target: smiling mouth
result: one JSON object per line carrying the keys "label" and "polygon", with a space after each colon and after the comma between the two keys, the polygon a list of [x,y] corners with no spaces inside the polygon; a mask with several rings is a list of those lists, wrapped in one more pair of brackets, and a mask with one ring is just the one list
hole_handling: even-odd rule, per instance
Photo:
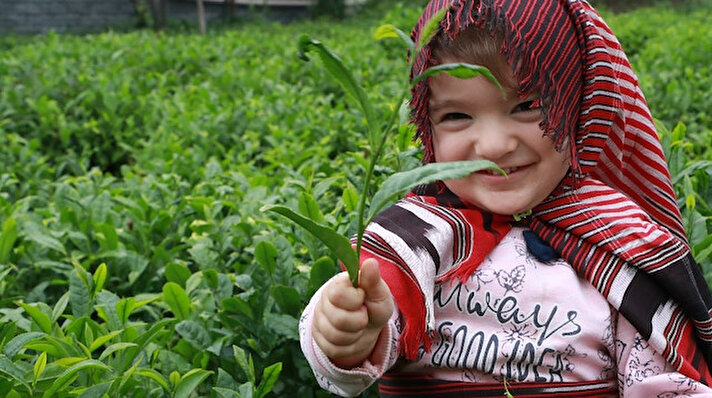
{"label": "smiling mouth", "polygon": [[[502,175],[499,171],[495,170],[486,169],[481,171],[481,173],[489,175],[498,176],[502,176]],[[502,168],[502,169],[506,174],[510,174],[520,169],[520,167],[511,167],[509,168]]]}

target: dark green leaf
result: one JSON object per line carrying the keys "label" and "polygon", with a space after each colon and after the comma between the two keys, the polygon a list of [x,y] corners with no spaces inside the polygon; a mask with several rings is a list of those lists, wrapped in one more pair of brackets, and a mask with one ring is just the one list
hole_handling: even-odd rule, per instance
{"label": "dark green leaf", "polygon": [[80,268],[82,267],[76,267],[75,271],[70,273],[69,278],[69,291],[70,295],[69,299],[70,307],[74,316],[79,317],[90,315],[92,301],[90,297],[90,288],[87,286],[88,282],[86,275],[83,279],[81,276],[87,272]]}
{"label": "dark green leaf", "polygon": [[45,334],[52,334],[52,323],[50,317],[39,309],[36,305],[27,304],[22,302],[17,302],[18,305],[22,307],[35,322]]}
{"label": "dark green leaf", "polygon": [[358,194],[353,186],[350,185],[344,189],[342,193],[342,200],[344,204],[345,209],[350,212],[356,211],[358,205],[359,199]]}
{"label": "dark green leaf", "polygon": [[28,393],[31,392],[31,388],[24,380],[24,371],[3,355],[0,355],[0,375],[4,374],[5,375],[10,376],[10,378],[24,387]]}
{"label": "dark green leaf", "polygon": [[10,253],[13,247],[18,235],[17,223],[14,218],[7,218],[3,224],[2,228],[2,232],[0,236],[0,264],[4,264],[8,261]]}
{"label": "dark green leaf", "polygon": [[190,276],[191,276],[191,272],[188,267],[182,264],[176,263],[170,263],[165,267],[164,272],[167,281],[176,283],[185,289],[185,283]]}
{"label": "dark green leaf", "polygon": [[271,289],[271,294],[283,312],[291,315],[295,317],[298,317],[301,310],[301,299],[297,290],[292,287],[281,285],[274,285]]}
{"label": "dark green leaf", "polygon": [[374,33],[374,38],[377,40],[382,40],[388,38],[400,38],[401,40],[406,46],[409,52],[409,53],[413,54],[415,51],[415,45],[413,41],[410,36],[392,24],[386,24],[378,27]]}
{"label": "dark green leaf", "polygon": [[234,297],[228,297],[221,301],[222,308],[226,311],[231,313],[243,315],[251,319],[255,319],[252,309],[248,303],[238,297],[232,296]]}
{"label": "dark green leaf", "polygon": [[321,286],[338,272],[338,268],[334,262],[330,257],[322,257],[317,260],[311,265],[309,281],[309,285],[310,291],[314,292]]}
{"label": "dark green leaf", "polygon": [[105,397],[111,386],[113,382],[106,382],[94,385],[93,385],[86,389],[78,398],[101,398]]}
{"label": "dark green leaf", "polygon": [[138,337],[134,340],[135,347],[131,347],[126,350],[127,354],[123,357],[123,361],[119,367],[117,367],[117,372],[121,373],[129,367],[141,350],[143,350],[147,344],[156,338],[157,334],[170,325],[171,325],[177,321],[171,318],[163,319],[157,322],[153,323],[149,329],[145,331]]}
{"label": "dark green leaf", "polygon": [[369,143],[375,147],[379,139],[375,135],[375,129],[377,125],[374,111],[368,98],[364,90],[358,83],[350,71],[344,65],[341,59],[329,49],[319,41],[311,39],[308,35],[304,34],[300,36],[298,44],[298,56],[304,60],[308,60],[307,53],[312,49],[316,50],[328,72],[337,80],[347,94],[357,101],[366,119],[369,132]]}
{"label": "dark green leaf", "polygon": [[240,347],[233,345],[233,356],[238,367],[247,378],[248,382],[253,383],[255,382],[256,377],[253,364],[248,354]]}
{"label": "dark green leaf", "polygon": [[259,241],[255,247],[255,259],[260,266],[264,269],[271,275],[273,274],[277,266],[276,260],[279,254],[275,246],[271,242],[267,241]]}
{"label": "dark green leaf", "polygon": [[301,214],[310,219],[320,224],[325,224],[324,216],[319,207],[317,203],[314,199],[310,194],[305,192],[301,192],[298,197],[298,207]]}
{"label": "dark green leaf", "polygon": [[76,373],[86,369],[103,370],[107,371],[111,369],[100,361],[89,359],[80,362],[71,366],[61,373],[48,390],[43,394],[43,398],[49,398],[54,397],[57,392],[73,379]]}
{"label": "dark green leaf", "polygon": [[282,369],[282,364],[283,363],[279,362],[269,366],[263,370],[262,378],[258,387],[255,393],[257,398],[262,398],[267,395],[271,391],[275,384],[278,379]]}
{"label": "dark green leaf", "polygon": [[101,252],[116,250],[118,249],[118,235],[114,226],[110,224],[103,223],[94,225],[94,228],[97,233],[97,237],[99,241],[101,248]]}
{"label": "dark green leaf", "polygon": [[487,78],[499,88],[504,96],[504,91],[499,81],[494,76],[489,69],[483,66],[461,63],[448,63],[434,66],[428,69],[421,74],[413,78],[412,83],[413,85],[431,76],[441,73],[447,73],[457,78],[466,79],[481,75]]}
{"label": "dark green leaf", "polygon": [[175,325],[175,329],[178,334],[195,348],[199,350],[205,350],[210,345],[211,341],[210,336],[207,330],[204,326],[197,322],[189,320],[184,320]]}
{"label": "dark green leaf", "polygon": [[407,191],[418,185],[431,183],[440,180],[446,180],[462,178],[474,172],[485,169],[496,170],[504,175],[504,171],[498,168],[495,163],[483,160],[476,161],[464,161],[454,162],[432,163],[407,171],[394,174],[384,181],[381,187],[376,193],[373,198],[370,205],[367,218],[369,220],[391,201],[401,196]]}
{"label": "dark green leaf", "polygon": [[125,343],[116,343],[109,346],[104,350],[102,352],[99,358],[102,361],[113,353],[122,351],[126,349],[139,346],[134,343],[123,342]]}
{"label": "dark green leaf", "polygon": [[195,389],[209,376],[214,372],[201,369],[193,369],[184,375],[183,375],[177,385],[173,398],[189,398]]}
{"label": "dark green leaf", "polygon": [[12,359],[23,347],[27,342],[40,338],[47,334],[40,332],[26,332],[18,335],[8,342],[3,349],[3,354]]}
{"label": "dark green leaf", "polygon": [[298,318],[285,314],[266,313],[264,317],[264,322],[267,327],[278,335],[285,337],[294,341],[299,341],[298,328]]}
{"label": "dark green leaf", "polygon": [[170,308],[174,315],[179,320],[185,320],[189,318],[191,311],[191,301],[184,289],[179,285],[173,282],[167,282],[163,287],[163,298]]}
{"label": "dark green leaf", "polygon": [[357,252],[352,248],[350,240],[329,227],[315,223],[315,222],[296,213],[285,206],[271,205],[263,207],[263,210],[273,211],[290,219],[315,236],[331,250],[342,262],[348,273],[351,280],[355,285],[358,280],[358,269],[359,265]]}

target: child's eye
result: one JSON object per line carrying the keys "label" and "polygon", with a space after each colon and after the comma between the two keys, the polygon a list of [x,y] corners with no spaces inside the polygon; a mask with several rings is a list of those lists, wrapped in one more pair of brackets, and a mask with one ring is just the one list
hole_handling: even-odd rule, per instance
{"label": "child's eye", "polygon": [[442,116],[441,121],[458,120],[464,119],[468,119],[469,115],[463,113],[455,112],[450,112]]}
{"label": "child's eye", "polygon": [[520,103],[516,105],[513,111],[516,112],[525,112],[539,109],[538,101],[534,100],[528,100]]}

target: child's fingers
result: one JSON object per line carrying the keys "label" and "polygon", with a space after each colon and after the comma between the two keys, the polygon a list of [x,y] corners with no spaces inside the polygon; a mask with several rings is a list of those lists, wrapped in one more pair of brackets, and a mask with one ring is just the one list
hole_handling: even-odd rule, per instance
{"label": "child's fingers", "polygon": [[314,322],[314,336],[322,337],[324,342],[328,342],[331,346],[344,346],[352,344],[360,338],[363,332],[364,328],[349,330],[344,330],[335,326],[325,317],[315,317]]}
{"label": "child's fingers", "polygon": [[338,307],[328,300],[321,300],[318,310],[318,318],[328,323],[328,325],[324,324],[324,329],[328,328],[327,327],[346,332],[352,332],[361,330],[367,327],[368,323],[368,315],[366,309],[362,304],[353,311]]}
{"label": "child's fingers", "polygon": [[365,292],[365,299],[364,304],[366,305],[371,325],[380,326],[386,323],[393,311],[393,301],[391,292],[384,280],[381,277],[378,262],[374,259],[368,259],[363,262],[360,272],[360,286]]}
{"label": "child's fingers", "polygon": [[347,273],[343,272],[331,281],[323,293],[323,298],[337,308],[349,311],[358,311],[363,305],[365,295],[363,290],[358,288],[354,288],[348,277]]}

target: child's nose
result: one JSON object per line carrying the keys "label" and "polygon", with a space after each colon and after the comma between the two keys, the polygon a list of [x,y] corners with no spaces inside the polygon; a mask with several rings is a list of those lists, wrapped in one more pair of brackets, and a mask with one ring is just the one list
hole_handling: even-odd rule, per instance
{"label": "child's nose", "polygon": [[507,124],[497,123],[488,123],[477,126],[477,131],[474,135],[474,145],[475,151],[478,157],[490,160],[496,160],[501,158],[514,151],[518,146],[515,134],[508,130]]}

